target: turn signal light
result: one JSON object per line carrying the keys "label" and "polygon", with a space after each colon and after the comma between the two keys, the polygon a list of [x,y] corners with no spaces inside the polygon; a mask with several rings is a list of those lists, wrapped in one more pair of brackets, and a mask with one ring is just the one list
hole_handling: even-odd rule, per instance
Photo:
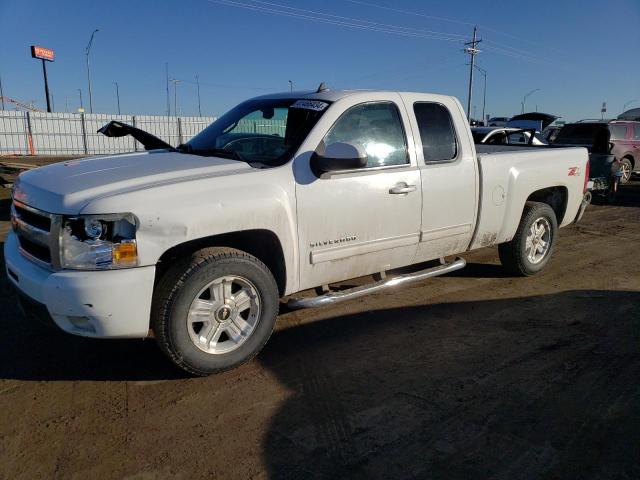
{"label": "turn signal light", "polygon": [[137,248],[135,240],[129,240],[113,245],[113,264],[120,265],[130,265],[128,266],[136,265],[138,260],[137,253]]}

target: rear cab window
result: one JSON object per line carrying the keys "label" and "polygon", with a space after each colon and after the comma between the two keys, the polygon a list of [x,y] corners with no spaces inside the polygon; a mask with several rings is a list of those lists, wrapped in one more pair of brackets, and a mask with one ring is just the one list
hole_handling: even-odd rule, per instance
{"label": "rear cab window", "polygon": [[416,102],[413,106],[415,116],[417,121],[425,164],[436,163],[455,161],[458,155],[458,142],[452,117],[448,109],[443,104],[432,102]]}

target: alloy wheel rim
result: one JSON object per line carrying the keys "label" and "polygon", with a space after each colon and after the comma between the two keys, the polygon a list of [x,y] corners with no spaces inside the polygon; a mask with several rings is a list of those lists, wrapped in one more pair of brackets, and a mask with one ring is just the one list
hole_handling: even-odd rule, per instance
{"label": "alloy wheel rim", "polygon": [[195,297],[190,305],[186,319],[189,336],[193,344],[200,350],[210,354],[225,354],[235,350],[245,343],[255,330],[260,317],[261,307],[261,300],[257,289],[248,279],[238,276],[224,276],[209,282]]}
{"label": "alloy wheel rim", "polygon": [[631,170],[630,166],[626,163],[624,163],[621,165],[622,175],[625,181],[629,180],[631,175]]}
{"label": "alloy wheel rim", "polygon": [[551,227],[549,222],[545,217],[540,217],[533,222],[529,230],[526,240],[525,251],[528,261],[533,264],[538,264],[544,259],[550,250],[551,242]]}

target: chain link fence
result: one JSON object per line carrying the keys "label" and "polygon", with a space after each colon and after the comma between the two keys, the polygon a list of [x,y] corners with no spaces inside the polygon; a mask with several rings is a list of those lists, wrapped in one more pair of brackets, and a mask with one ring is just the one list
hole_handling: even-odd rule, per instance
{"label": "chain link fence", "polygon": [[[98,129],[112,120],[117,120],[147,131],[174,146],[187,141],[214,121],[217,117],[183,117],[126,115],[59,113],[29,112],[2,110],[0,114],[0,155],[80,155],[125,153],[144,150],[143,146],[131,137],[109,138],[97,133]],[[265,127],[247,126],[247,131],[257,131],[264,134]],[[277,125],[268,127],[275,133],[280,133],[281,127]]]}

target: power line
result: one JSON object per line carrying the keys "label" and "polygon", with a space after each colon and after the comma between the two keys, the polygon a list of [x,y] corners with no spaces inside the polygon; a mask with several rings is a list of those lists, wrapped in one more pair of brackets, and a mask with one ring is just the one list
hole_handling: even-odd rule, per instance
{"label": "power line", "polygon": [[377,26],[403,30],[413,31],[418,33],[422,33],[438,35],[443,35],[449,37],[458,37],[461,39],[465,39],[464,35],[445,32],[432,31],[420,28],[416,28],[382,23],[352,17],[348,17],[305,9],[269,2],[262,0],[248,0],[253,3],[267,5],[273,7],[284,8],[288,10],[292,10],[302,12],[308,14],[319,15],[344,20],[357,22]]}
{"label": "power line", "polygon": [[[406,27],[389,27],[377,26],[373,24],[368,24],[364,21],[356,19],[352,19],[349,21],[342,21],[320,16],[300,13],[290,11],[264,7],[256,4],[251,4],[228,0],[209,0],[213,3],[257,11],[270,14],[290,17],[351,28],[356,29],[374,31],[402,36],[418,38],[433,39],[455,42],[462,42],[462,38],[457,38],[457,34],[437,34],[425,33],[421,31],[406,31]],[[453,35],[456,35],[455,39]]]}
{"label": "power line", "polygon": [[[425,18],[452,23],[468,26],[472,26],[477,25],[474,23],[444,17],[425,14],[419,12],[401,9],[378,4],[359,0],[345,0],[347,2],[398,13]],[[540,47],[539,43],[531,41],[497,29],[489,27],[485,25],[478,24],[478,27],[484,31],[488,31],[500,35],[534,46],[538,49]]]}

